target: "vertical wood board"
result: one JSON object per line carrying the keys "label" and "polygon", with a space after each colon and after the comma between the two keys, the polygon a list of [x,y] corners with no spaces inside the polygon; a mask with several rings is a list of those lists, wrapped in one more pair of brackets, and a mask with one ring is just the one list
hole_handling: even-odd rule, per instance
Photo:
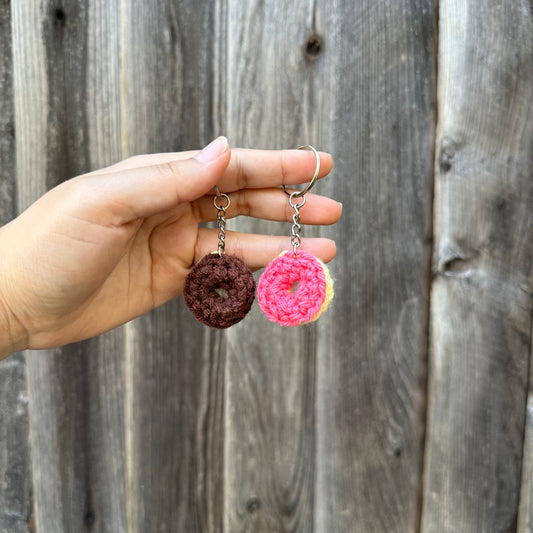
{"label": "vertical wood board", "polygon": [[[66,179],[134,154],[199,148],[219,134],[227,134],[233,147],[288,148],[309,143],[334,154],[334,172],[315,189],[344,203],[343,219],[334,228],[303,228],[304,236],[323,235],[336,239],[339,253],[331,265],[337,298],[317,323],[292,330],[270,324],[256,306],[243,322],[225,332],[214,332],[195,322],[180,299],[101,337],[51,351],[15,355],[0,364],[0,532],[272,532],[383,532],[532,531],[532,441],[530,374],[533,303],[533,103],[533,14],[527,0],[512,3],[440,0],[438,13],[432,0],[371,1],[301,0],[285,4],[272,0],[192,2],[124,0],[63,3],[11,1],[0,5],[0,223],[5,223],[46,191]],[[241,218],[229,223],[230,229],[288,236],[291,224]],[[428,348],[430,353],[429,382],[425,380]]]}
{"label": "vertical wood board", "polygon": [[[0,363],[0,533],[28,533],[31,510],[31,483],[28,438],[29,425],[27,403],[26,366],[23,354],[16,354]],[[13,69],[11,43],[11,9],[9,3],[2,3],[0,7],[0,226],[9,222],[17,213],[15,162],[15,135],[13,89]]]}
{"label": "vertical wood board", "polygon": [[[36,527],[38,531],[120,531],[125,523],[124,500],[124,477],[120,450],[123,446],[123,426],[120,353],[111,335],[58,349],[28,354],[33,479]],[[94,50],[99,48],[99,55],[117,56],[113,28],[119,29],[117,11],[111,8],[104,12],[106,17],[89,19],[89,12],[102,14],[103,4],[96,1],[89,5],[73,4],[63,7],[47,2],[35,4],[16,3],[14,22],[14,42],[15,58],[18,182],[20,186],[19,205],[23,208],[31,203],[46,190],[67,179],[91,169],[91,157],[97,165],[103,160],[115,160],[121,156],[113,147],[121,144],[111,142],[93,151],[89,137],[89,123],[97,117],[112,121],[118,110],[98,102],[99,87],[91,86],[92,81],[101,79],[102,65]]]}
{"label": "vertical wood board", "polygon": [[[313,530],[313,513],[315,465],[314,429],[316,324],[298,328],[283,328],[268,321],[256,304],[244,321],[227,331],[228,343],[225,386],[226,390],[224,497],[224,532],[300,532]],[[313,23],[314,9],[312,1],[301,0],[289,3],[253,1],[245,4],[229,0],[226,23],[227,83],[223,89],[227,104],[226,130],[233,146],[274,149],[295,148],[304,144],[313,144],[323,150],[320,113],[313,113],[323,73],[322,65],[311,64],[304,55],[304,45]],[[285,249],[290,249],[290,223],[271,223],[261,220],[240,218],[230,223],[235,230],[254,233],[287,235]],[[308,227],[303,227],[303,236],[311,236],[314,232]],[[231,254],[232,244],[230,234],[227,239],[227,252]],[[286,197],[280,188],[280,197]]]}
{"label": "vertical wood board", "polygon": [[[160,531],[219,532],[222,515],[222,420],[224,345],[219,335],[197,323],[179,298],[127,325],[128,352],[126,362],[126,441],[129,532]],[[122,2],[123,27],[121,65],[122,101],[122,144],[125,156],[142,153],[174,151],[201,147],[214,137],[212,87],[214,76],[211,50],[215,46],[213,6],[208,3],[201,5],[191,1],[150,3],[135,0]]]}
{"label": "vertical wood board", "polygon": [[319,3],[317,21],[324,38],[324,54],[329,74],[323,91],[331,97],[328,131],[325,142],[331,146],[335,160],[333,178],[324,183],[324,192],[343,202],[343,217],[336,226],[337,256],[332,264],[337,296],[331,311],[320,319],[318,332],[316,422],[317,471],[315,505],[315,531],[406,533],[418,531],[424,427],[425,375],[427,336],[433,161],[436,15],[433,1]]}
{"label": "vertical wood board", "polygon": [[[524,436],[524,441],[522,455],[521,480],[518,521],[516,533],[533,533],[533,395],[531,389],[533,382],[532,376],[533,368],[531,364],[531,358],[533,355],[530,342],[530,353],[528,395],[526,409]],[[533,319],[531,332],[533,333]]]}
{"label": "vertical wood board", "polygon": [[440,1],[440,18],[437,154],[436,160],[434,278],[431,295],[430,392],[424,480],[424,504],[422,526],[423,532],[490,531],[507,532],[516,531],[531,335],[533,280],[533,186],[530,169],[533,154],[533,16],[526,2],[509,3]]}

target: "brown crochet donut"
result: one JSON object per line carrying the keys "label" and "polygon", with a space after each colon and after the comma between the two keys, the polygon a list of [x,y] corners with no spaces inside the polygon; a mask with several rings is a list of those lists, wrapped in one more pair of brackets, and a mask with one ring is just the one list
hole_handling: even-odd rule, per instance
{"label": "brown crochet donut", "polygon": [[186,278],[184,288],[184,299],[192,314],[201,322],[211,327],[221,329],[229,327],[243,319],[250,309],[255,297],[255,281],[252,274],[243,261],[234,256],[224,254],[220,256],[216,252],[205,256],[194,266]]}

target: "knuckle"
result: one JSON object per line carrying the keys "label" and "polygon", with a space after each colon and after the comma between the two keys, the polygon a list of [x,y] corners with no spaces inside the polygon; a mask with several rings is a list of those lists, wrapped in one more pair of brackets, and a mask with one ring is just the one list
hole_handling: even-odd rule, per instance
{"label": "knuckle", "polygon": [[238,212],[237,214],[245,216],[250,216],[251,208],[249,200],[248,195],[245,190],[241,189],[238,194],[237,199],[237,208]]}
{"label": "knuckle", "polygon": [[288,152],[284,151],[283,150],[280,154],[280,169],[281,179],[283,184],[288,184],[289,178],[289,174],[288,169],[290,165],[287,159],[288,157]]}
{"label": "knuckle", "polygon": [[166,178],[179,178],[181,171],[181,166],[179,162],[175,161],[170,161],[159,164],[156,168],[158,172],[161,177]]}
{"label": "knuckle", "polygon": [[97,199],[98,191],[96,184],[97,180],[84,177],[83,175],[66,181],[56,188],[58,191],[62,191],[69,198],[70,202],[79,205],[89,204]]}
{"label": "knuckle", "polygon": [[245,189],[248,184],[248,178],[241,159],[238,155],[235,159],[235,172],[237,188],[240,189]]}
{"label": "knuckle", "polygon": [[[244,248],[242,244],[239,240],[231,237],[228,241],[228,244],[226,244],[226,253],[233,255],[242,259],[244,256]],[[230,234],[233,232],[226,232]]]}
{"label": "knuckle", "polygon": [[285,220],[290,221],[291,221],[294,213],[294,209],[286,202],[285,207]]}

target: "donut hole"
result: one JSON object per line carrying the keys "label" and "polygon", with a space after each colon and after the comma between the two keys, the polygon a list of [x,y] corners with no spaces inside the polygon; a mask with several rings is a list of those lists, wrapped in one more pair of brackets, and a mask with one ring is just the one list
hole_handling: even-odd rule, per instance
{"label": "donut hole", "polygon": [[217,287],[213,290],[223,299],[226,300],[229,296],[229,294],[227,290],[221,287]]}
{"label": "donut hole", "polygon": [[289,289],[289,293],[294,294],[298,289],[300,282],[300,280],[296,280],[291,286]]}

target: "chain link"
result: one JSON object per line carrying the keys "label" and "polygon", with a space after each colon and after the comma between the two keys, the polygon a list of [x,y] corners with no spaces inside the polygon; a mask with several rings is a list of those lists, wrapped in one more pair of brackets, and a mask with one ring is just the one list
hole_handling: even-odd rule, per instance
{"label": "chain link", "polygon": [[[300,208],[304,206],[305,202],[305,196],[301,195],[299,191],[297,191],[290,194],[289,199],[289,204],[295,211],[292,218],[293,221],[291,239],[291,244],[293,248],[293,252],[296,257],[297,248],[301,245],[301,221],[299,212]],[[301,198],[301,203],[296,203],[292,200],[296,198]]]}
{"label": "chain link", "polygon": [[[218,211],[217,213],[218,239],[218,253],[220,257],[225,250],[225,235],[226,237],[225,228],[226,222],[225,218],[226,214],[226,210],[230,207],[231,201],[228,195],[224,193],[220,193],[216,187],[217,194],[214,198],[213,203],[215,207]],[[221,198],[226,200],[226,205],[219,205],[218,202]]]}

